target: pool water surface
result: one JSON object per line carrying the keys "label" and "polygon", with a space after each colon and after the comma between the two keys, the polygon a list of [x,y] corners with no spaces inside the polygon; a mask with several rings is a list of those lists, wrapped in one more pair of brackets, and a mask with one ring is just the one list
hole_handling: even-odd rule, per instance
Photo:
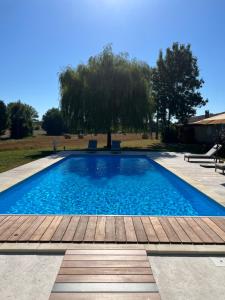
{"label": "pool water surface", "polygon": [[225,216],[225,208],[215,202],[167,170],[145,156],[117,155],[100,155],[89,154],[69,157],[52,166],[9,189],[0,194],[0,214],[70,214],[93,215],[148,215],[167,216],[171,215],[176,216]]}

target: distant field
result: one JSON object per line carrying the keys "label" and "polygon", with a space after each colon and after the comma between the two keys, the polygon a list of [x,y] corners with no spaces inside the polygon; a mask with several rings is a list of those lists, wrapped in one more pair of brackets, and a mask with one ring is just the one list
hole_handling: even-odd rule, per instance
{"label": "distant field", "polygon": [[[0,172],[2,172],[45,156],[52,153],[52,146],[54,138],[58,144],[57,150],[63,150],[65,146],[66,150],[86,149],[88,144],[88,139],[98,139],[98,148],[104,148],[106,144],[106,135],[102,134],[98,134],[97,136],[89,135],[84,136],[83,139],[79,139],[77,135],[71,135],[71,139],[67,139],[63,136],[55,137],[46,135],[41,131],[35,133],[33,137],[17,140],[10,139],[0,140]],[[141,134],[113,134],[111,138],[117,139],[122,141],[121,148],[130,149],[142,149],[158,151],[186,151],[201,152],[202,149],[197,145],[169,144],[165,144],[155,139],[142,139]]]}

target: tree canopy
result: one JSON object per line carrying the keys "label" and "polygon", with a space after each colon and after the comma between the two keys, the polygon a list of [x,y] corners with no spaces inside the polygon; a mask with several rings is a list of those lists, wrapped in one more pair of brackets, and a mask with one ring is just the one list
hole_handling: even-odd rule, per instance
{"label": "tree canopy", "polygon": [[64,125],[62,115],[60,110],[56,108],[51,108],[53,109],[49,109],[43,116],[42,128],[46,131],[48,135],[58,135],[62,134],[64,127]]}
{"label": "tree canopy", "polygon": [[161,50],[160,52],[156,68],[154,68],[152,75],[152,82],[153,94],[156,102],[157,112],[157,117],[160,119],[163,129],[170,125],[172,119],[174,118],[184,125],[190,117],[196,113],[196,108],[204,105],[208,102],[202,96],[199,90],[202,86],[204,82],[199,76],[199,70],[196,57],[192,53],[190,44],[186,46],[178,43],[173,43],[172,48],[167,48],[165,56]]}
{"label": "tree canopy", "polygon": [[3,101],[1,99],[0,102],[0,134],[5,133],[3,132],[7,129],[8,121],[7,107]]}
{"label": "tree canopy", "polygon": [[33,133],[32,112],[30,112],[35,110],[33,108],[32,111],[30,106],[19,101],[15,102],[13,102],[8,104],[8,109],[10,125],[11,138],[13,138],[17,139],[32,135]]}
{"label": "tree canopy", "polygon": [[107,46],[99,55],[91,57],[86,65],[83,64],[74,69],[70,67],[60,74],[61,104],[62,113],[67,126],[71,131],[76,132],[83,130],[96,133],[101,132],[108,132],[108,137],[107,146],[110,147],[111,140],[111,132],[118,129],[127,130],[143,130],[147,128],[152,112],[150,101],[150,82],[151,70],[147,64],[134,60],[130,60],[126,54],[114,54],[112,50],[111,46]]}

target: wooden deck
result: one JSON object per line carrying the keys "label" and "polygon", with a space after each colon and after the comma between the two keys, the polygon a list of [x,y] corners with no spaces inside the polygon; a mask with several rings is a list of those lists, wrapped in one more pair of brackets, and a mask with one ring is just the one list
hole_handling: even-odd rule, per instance
{"label": "wooden deck", "polygon": [[139,217],[85,216],[8,216],[0,215],[0,242],[70,242],[79,243],[83,242],[92,243],[162,243],[187,244],[225,244],[225,218],[219,217],[147,217]]}
{"label": "wooden deck", "polygon": [[126,299],[159,300],[160,296],[158,290],[150,265],[147,255],[145,250],[114,250],[116,249],[108,250],[97,249],[95,250],[67,250],[54,284],[49,300],[78,299],[87,300],[98,299]]}

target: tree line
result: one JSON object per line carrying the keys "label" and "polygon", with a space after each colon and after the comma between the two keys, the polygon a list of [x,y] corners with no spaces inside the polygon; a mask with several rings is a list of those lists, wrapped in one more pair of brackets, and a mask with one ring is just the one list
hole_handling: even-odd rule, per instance
{"label": "tree line", "polygon": [[[82,132],[95,133],[107,133],[107,146],[111,146],[111,133],[118,131],[136,132],[140,131],[145,132],[160,131],[164,140],[171,136],[174,128],[174,122],[184,124],[196,113],[196,109],[206,104],[207,100],[202,97],[200,90],[204,83],[203,79],[200,77],[197,59],[192,53],[191,46],[175,43],[171,47],[166,49],[164,54],[161,50],[155,67],[150,67],[147,63],[130,58],[126,53],[115,54],[110,46],[105,47],[102,52],[95,56],[90,57],[86,64],[79,64],[76,68],[66,67],[59,76],[60,90],[60,108],[51,108],[43,117],[42,127],[50,134],[59,134],[63,132],[76,133]],[[10,118],[0,118],[0,131],[10,119],[11,136],[19,136],[15,129],[21,126],[26,134],[31,134],[32,116],[31,107],[19,102],[5,108],[0,104],[0,116],[5,109]]]}

